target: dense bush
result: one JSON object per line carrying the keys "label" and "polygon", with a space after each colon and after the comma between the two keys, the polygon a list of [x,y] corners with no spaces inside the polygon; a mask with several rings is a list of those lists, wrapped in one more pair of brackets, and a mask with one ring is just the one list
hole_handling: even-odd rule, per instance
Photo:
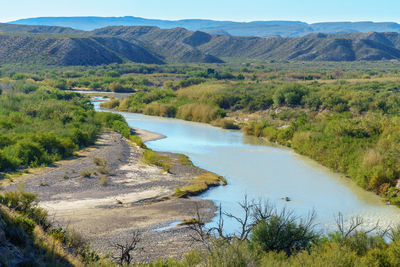
{"label": "dense bush", "polygon": [[0,196],[0,203],[19,212],[23,215],[32,220],[46,230],[46,229],[50,228],[51,224],[47,216],[47,211],[46,211],[38,206],[39,201],[35,195],[31,193],[25,192],[22,190],[7,192]]}
{"label": "dense bush", "polygon": [[0,172],[11,171],[21,167],[35,167],[48,164],[52,162],[71,155],[77,149],[94,144],[101,129],[105,127],[121,132],[126,137],[130,137],[130,129],[121,115],[106,113],[96,113],[87,98],[75,93],[68,93],[46,87],[40,87],[30,90],[26,89],[29,85],[18,84],[12,92],[0,96]]}
{"label": "dense bush", "polygon": [[260,221],[253,227],[250,239],[251,243],[266,252],[273,251],[279,252],[282,251],[288,255],[309,248],[317,238],[317,235],[312,232],[307,225],[303,225],[302,223],[297,223],[295,219],[287,216],[273,216]]}

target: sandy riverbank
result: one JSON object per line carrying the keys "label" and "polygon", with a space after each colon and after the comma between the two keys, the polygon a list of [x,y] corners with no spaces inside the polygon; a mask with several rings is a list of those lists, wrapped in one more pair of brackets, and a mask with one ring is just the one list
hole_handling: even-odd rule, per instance
{"label": "sandy riverbank", "polygon": [[134,131],[136,134],[140,136],[143,142],[153,141],[161,139],[166,138],[166,136],[153,132],[137,128],[133,127],[131,127]]}
{"label": "sandy riverbank", "polygon": [[[177,198],[173,196],[175,189],[186,185],[196,176],[205,172],[201,169],[181,163],[179,155],[168,153],[161,153],[171,158],[172,166],[169,172],[163,171],[160,167],[147,165],[142,162],[142,149],[131,144],[119,134],[114,132],[105,132],[100,137],[96,145],[83,151],[73,158],[56,163],[52,166],[34,171],[21,177],[27,191],[38,194],[41,201],[41,206],[47,209],[54,218],[56,223],[64,227],[73,228],[89,240],[93,248],[102,253],[114,253],[111,244],[117,242],[124,242],[132,232],[137,230],[142,232],[142,241],[140,245],[143,249],[135,256],[139,262],[148,262],[158,258],[179,257],[192,248],[187,227],[177,226],[161,230],[157,229],[188,218],[194,217],[196,206],[200,207],[200,212],[206,221],[211,220],[215,213],[216,208],[212,202],[196,198]],[[146,141],[164,138],[164,136],[138,129],[134,130]],[[100,167],[95,163],[97,158],[107,163]],[[4,188],[8,190],[16,190],[18,183]],[[83,172],[89,172],[91,177],[84,177]]]}

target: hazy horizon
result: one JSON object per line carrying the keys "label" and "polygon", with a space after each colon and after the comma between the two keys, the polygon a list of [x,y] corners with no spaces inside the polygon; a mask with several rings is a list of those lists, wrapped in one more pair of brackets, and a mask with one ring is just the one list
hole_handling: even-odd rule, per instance
{"label": "hazy horizon", "polygon": [[96,18],[94,17],[107,18],[118,18],[131,17],[147,19],[152,20],[178,21],[185,20],[204,20],[223,21],[227,21],[245,23],[257,22],[282,21],[298,22],[302,22],[310,24],[321,23],[333,23],[350,22],[354,23],[355,22],[363,22],[386,23],[392,23],[392,22],[400,24],[400,20],[396,21],[392,20],[393,21],[385,20],[380,21],[374,20],[344,20],[328,21],[324,20],[316,21],[294,20],[288,19],[282,19],[260,20],[234,20],[206,18],[186,18],[166,19],[155,17],[146,17],[133,15],[111,16],[82,15],[80,16],[47,16],[27,17],[6,21],[0,21],[0,23],[10,23],[16,21],[27,19],[46,18],[80,18],[91,17]]}
{"label": "hazy horizon", "polygon": [[64,1],[56,1],[45,0],[32,2],[28,0],[15,0],[3,4],[0,13],[0,22],[9,22],[21,19],[41,17],[85,17],[89,16],[110,17],[118,17],[131,16],[152,19],[172,20],[193,19],[208,19],[212,20],[245,22],[256,21],[300,21],[309,23],[326,22],[354,22],[362,21],[385,22],[400,22],[397,12],[400,8],[400,2],[393,0],[374,1],[370,0],[363,1],[359,0],[350,1],[339,0],[334,3],[327,3],[327,1],[311,0],[301,1],[289,0],[275,1],[263,0],[233,1],[221,0],[215,3],[211,0],[198,1],[170,0],[172,1],[150,0],[145,2],[136,0],[117,0],[113,1],[95,0],[80,1],[76,0]]}

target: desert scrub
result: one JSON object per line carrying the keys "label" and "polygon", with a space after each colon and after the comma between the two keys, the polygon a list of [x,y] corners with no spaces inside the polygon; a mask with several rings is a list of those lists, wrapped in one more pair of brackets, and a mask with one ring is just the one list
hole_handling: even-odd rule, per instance
{"label": "desert scrub", "polygon": [[107,160],[98,158],[99,157],[94,157],[93,159],[93,163],[97,166],[106,166],[107,164]]}
{"label": "desert scrub", "polygon": [[197,195],[205,191],[209,188],[215,186],[221,185],[226,185],[227,183],[226,179],[221,176],[218,175],[210,172],[206,172],[193,178],[190,182],[190,184],[182,188],[178,187],[176,190],[174,195],[178,197],[183,197]]}
{"label": "desert scrub", "polygon": [[103,177],[99,178],[99,183],[104,186],[108,184],[108,180],[107,176],[101,176]]}
{"label": "desert scrub", "polygon": [[90,178],[92,174],[91,172],[87,170],[84,170],[80,172],[80,174],[81,176],[86,178]]}
{"label": "desert scrub", "polygon": [[106,166],[101,166],[96,169],[98,173],[103,174],[109,174],[111,171],[110,167]]}
{"label": "desert scrub", "polygon": [[143,153],[142,160],[147,164],[149,164],[157,166],[162,167],[164,171],[169,172],[169,171],[171,167],[171,160],[169,157],[160,155],[154,151],[149,149],[147,149],[143,151]]}

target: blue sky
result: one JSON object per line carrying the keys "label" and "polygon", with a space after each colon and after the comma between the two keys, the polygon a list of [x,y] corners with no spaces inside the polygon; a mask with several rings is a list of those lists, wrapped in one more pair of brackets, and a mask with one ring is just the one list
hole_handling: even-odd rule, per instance
{"label": "blue sky", "polygon": [[400,0],[271,0],[0,0],[1,5],[0,12],[0,22],[6,22],[22,18],[48,16],[135,16],[148,18],[171,19],[180,19],[199,18],[221,20],[248,21],[261,20],[299,20],[308,22],[331,21],[391,21],[400,22]]}

